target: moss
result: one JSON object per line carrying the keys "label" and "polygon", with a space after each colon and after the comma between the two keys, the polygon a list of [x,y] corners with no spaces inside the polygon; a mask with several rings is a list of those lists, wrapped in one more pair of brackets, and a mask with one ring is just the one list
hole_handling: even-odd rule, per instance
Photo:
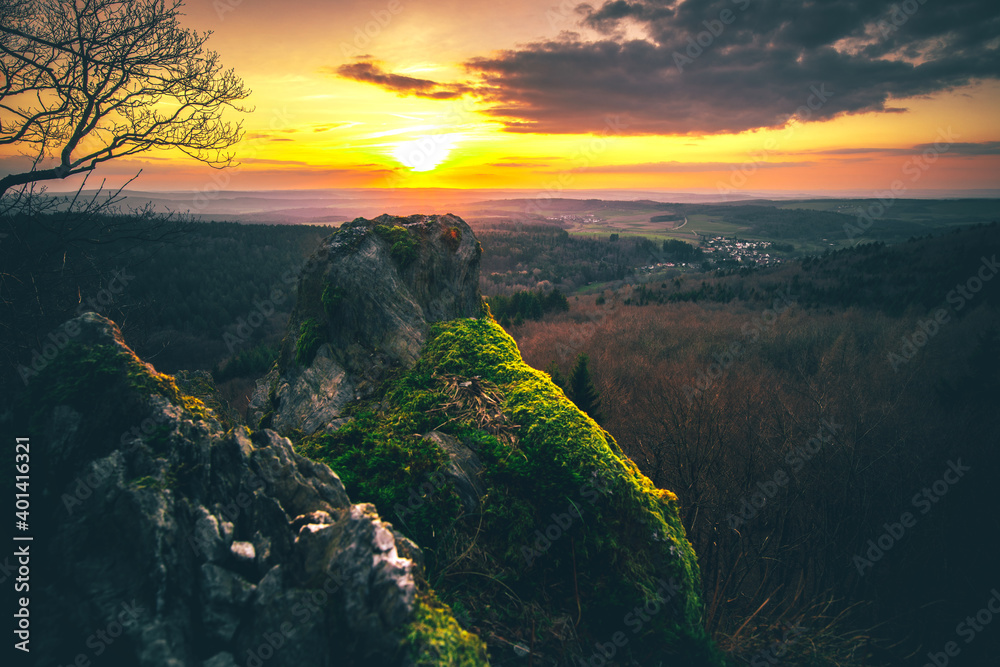
{"label": "moss", "polygon": [[[629,612],[662,594],[664,582],[676,582],[677,590],[664,605],[671,611],[654,615],[629,642],[629,654],[643,663],[662,656],[692,665],[721,664],[702,627],[698,563],[678,516],[676,495],[655,487],[622,452],[612,436],[573,405],[547,375],[524,364],[514,341],[487,315],[480,319],[465,319],[433,324],[417,366],[387,382],[383,394],[358,411],[354,422],[332,435],[309,437],[299,445],[304,454],[327,461],[343,478],[354,502],[374,502],[380,513],[421,545],[427,558],[428,578],[444,601],[461,606],[477,632],[503,636],[510,641],[530,642],[529,628],[557,628],[565,617],[579,618],[577,649],[567,648],[554,631],[537,638],[541,650],[560,653],[565,663],[618,630],[630,629],[623,623]],[[477,515],[465,517],[452,488],[426,484],[446,466],[442,453],[419,436],[432,430],[447,432],[469,445],[482,461],[487,492]],[[486,424],[470,416],[446,390],[445,376],[496,388],[506,420],[516,425],[514,440],[501,443]]]}
{"label": "moss", "polygon": [[180,392],[182,407],[193,413],[198,412],[199,406],[193,401],[199,401],[211,410],[212,414],[219,419],[224,427],[229,428],[240,421],[240,416],[227,404],[221,396],[211,374],[204,372],[179,371],[173,378]]}
{"label": "moss", "polygon": [[[447,463],[447,455],[434,443],[423,439],[417,434],[424,425],[417,423],[418,413],[397,413],[394,419],[387,419],[369,410],[355,412],[353,421],[331,434],[321,433],[308,436],[299,441],[297,448],[300,453],[327,464],[338,473],[351,500],[375,503],[383,518],[396,524],[421,545],[429,549],[429,558],[433,561],[437,542],[451,531],[441,529],[460,514],[460,504],[454,490],[442,483],[442,471]],[[424,403],[432,406],[436,398]]]}
{"label": "moss", "polygon": [[390,257],[403,269],[415,260],[419,253],[420,243],[404,226],[377,225],[373,228],[376,234],[390,245]]}
{"label": "moss", "polygon": [[147,489],[164,490],[166,487],[164,483],[159,479],[155,477],[147,475],[130,481],[129,484],[138,489]]}
{"label": "moss", "polygon": [[144,397],[154,394],[162,396],[183,409],[189,418],[206,421],[216,421],[216,415],[201,400],[183,393],[171,375],[159,373],[128,350],[111,345],[85,345],[73,343],[66,347],[32,383],[27,394],[27,403],[45,415],[52,406],[63,404],[72,406],[82,412],[92,412],[100,407],[105,408],[125,392],[131,391]]}
{"label": "moss", "polygon": [[418,594],[415,617],[408,630],[405,644],[410,662],[417,667],[434,667],[442,665],[454,667],[473,667],[488,664],[485,645],[479,637],[463,629],[456,620],[450,608],[438,600],[432,592]]}
{"label": "moss", "polygon": [[300,324],[299,337],[296,344],[295,358],[297,363],[302,366],[308,366],[314,358],[316,353],[321,345],[325,342],[326,337],[324,333],[322,325],[313,318],[308,318]]}

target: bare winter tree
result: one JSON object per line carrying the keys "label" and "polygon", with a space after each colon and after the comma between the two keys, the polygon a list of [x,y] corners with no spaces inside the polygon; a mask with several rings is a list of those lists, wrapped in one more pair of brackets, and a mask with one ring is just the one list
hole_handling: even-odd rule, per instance
{"label": "bare winter tree", "polygon": [[[134,251],[154,252],[158,246],[184,237],[191,223],[147,210],[121,212],[121,191],[82,193],[87,178],[73,197],[42,197],[45,182],[78,174],[88,176],[103,162],[157,148],[175,148],[214,167],[232,164],[231,148],[242,138],[242,124],[222,118],[227,111],[248,112],[241,104],[249,95],[241,79],[221,65],[217,54],[205,48],[209,35],[180,27],[181,0],[0,0],[0,151],[21,153],[30,160],[24,171],[0,179],[0,397],[10,397],[9,382],[17,383],[16,364],[30,362],[30,356],[47,334],[87,304],[85,297],[98,293],[121,271],[133,270]],[[102,312],[116,320],[135,345],[134,332],[153,306],[124,296]]]}
{"label": "bare winter tree", "polygon": [[0,145],[14,145],[34,161],[30,170],[0,178],[0,196],[12,187],[90,172],[103,162],[157,148],[177,148],[193,158],[217,167],[230,165],[234,156],[227,151],[242,137],[242,123],[222,120],[224,110],[248,111],[239,104],[250,94],[232,70],[223,70],[217,54],[204,48],[210,33],[200,33],[180,27],[181,0],[0,0]]}

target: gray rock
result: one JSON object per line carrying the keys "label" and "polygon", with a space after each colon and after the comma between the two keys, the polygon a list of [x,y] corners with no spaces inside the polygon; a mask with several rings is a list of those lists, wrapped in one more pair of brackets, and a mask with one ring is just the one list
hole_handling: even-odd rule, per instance
{"label": "gray rock", "polygon": [[486,493],[486,487],[481,478],[484,468],[479,458],[474,452],[455,437],[436,431],[432,431],[424,435],[424,439],[435,443],[449,455],[449,465],[445,475],[452,480],[466,513],[473,513],[478,509],[481,499]]}
{"label": "gray rock", "polygon": [[239,625],[244,606],[256,588],[237,574],[210,563],[204,563],[201,567],[201,576],[200,581],[202,618],[204,630],[210,640],[230,643]]}
{"label": "gray rock", "polygon": [[231,553],[236,557],[238,561],[249,562],[251,563],[256,561],[256,550],[254,544],[251,542],[237,541],[232,544],[230,548]]}
{"label": "gray rock", "polygon": [[[347,404],[372,392],[391,368],[414,365],[432,322],[479,315],[482,301],[478,286],[481,249],[470,228],[461,218],[450,214],[439,216],[379,217],[373,220],[357,219],[344,225],[310,258],[299,283],[299,299],[290,320],[278,367],[259,383],[250,404],[250,418],[284,433],[296,428],[307,435],[336,423]],[[308,323],[317,328],[320,338],[312,358],[300,360],[300,333]],[[408,247],[414,250],[411,256],[402,250]]]}
{"label": "gray rock", "polygon": [[[246,664],[252,654],[271,667],[395,661],[415,607],[414,569],[420,561],[419,549],[393,532],[368,505],[352,505],[339,478],[328,467],[298,455],[288,440],[269,430],[249,436],[242,426],[226,434],[210,415],[174,404],[176,393],[125,347],[113,323],[90,313],[78,319],[82,340],[105,347],[132,364],[119,372],[110,367],[86,398],[99,409],[82,411],[62,404],[37,407],[46,413],[46,431],[32,440],[48,472],[33,498],[32,515],[49,533],[32,545],[32,565],[51,575],[32,592],[32,628],[47,641],[31,645],[34,665],[71,664],[77,655],[93,650],[84,641],[97,632],[112,629],[116,639],[105,648],[106,663],[150,667]],[[130,429],[147,421],[157,428]]]}
{"label": "gray rock", "polygon": [[227,652],[220,652],[202,663],[202,667],[238,667],[232,654]]}
{"label": "gray rock", "polygon": [[193,534],[193,540],[209,562],[218,562],[226,559],[228,550],[227,540],[222,533],[219,519],[200,504],[194,511],[195,519]]}
{"label": "gray rock", "polygon": [[327,466],[310,460],[295,453],[290,441],[269,430],[254,434],[256,445],[250,457],[251,467],[260,479],[265,480],[269,494],[279,502],[289,518],[319,510],[327,511],[350,503],[340,478]]}
{"label": "gray rock", "polygon": [[397,536],[390,525],[381,521],[371,504],[352,505],[334,524],[305,524],[300,528],[296,542],[298,576],[313,589],[319,588],[336,600],[335,608],[342,611],[335,620],[346,628],[358,643],[367,661],[389,662],[397,651],[400,638],[396,631],[413,613],[416,594],[412,560],[399,556],[397,545]]}

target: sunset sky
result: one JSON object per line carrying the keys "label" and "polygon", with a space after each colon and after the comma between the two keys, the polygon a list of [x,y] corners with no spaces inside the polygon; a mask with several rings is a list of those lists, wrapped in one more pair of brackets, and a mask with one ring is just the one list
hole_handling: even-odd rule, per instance
{"label": "sunset sky", "polygon": [[188,27],[215,32],[208,43],[251,87],[254,113],[245,116],[246,137],[236,150],[242,166],[219,173],[167,152],[105,165],[98,173],[114,177],[145,169],[135,188],[188,190],[202,189],[214,181],[225,189],[377,187],[520,188],[556,191],[583,188],[691,190],[884,191],[898,178],[911,190],[1000,188],[1000,4],[993,0],[824,1],[740,0],[621,0],[603,3],[472,0],[190,0],[185,8]]}

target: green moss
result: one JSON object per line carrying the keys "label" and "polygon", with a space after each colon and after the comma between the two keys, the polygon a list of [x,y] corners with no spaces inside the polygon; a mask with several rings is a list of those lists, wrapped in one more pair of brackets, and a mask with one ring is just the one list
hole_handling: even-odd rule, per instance
{"label": "green moss", "polygon": [[441,665],[455,667],[474,667],[487,664],[486,648],[481,639],[460,626],[448,606],[442,603],[431,592],[418,594],[415,617],[409,628],[405,642],[411,663],[417,667],[436,667]]}
{"label": "green moss", "polygon": [[313,360],[318,349],[326,340],[322,325],[313,318],[308,318],[301,323],[299,333],[299,337],[296,344],[295,358],[297,363],[302,366],[308,366]]}
{"label": "green moss", "polygon": [[354,415],[353,421],[332,434],[316,434],[302,439],[297,446],[299,452],[309,457],[326,463],[339,474],[352,501],[373,502],[379,508],[381,517],[401,527],[410,537],[431,549],[430,557],[443,527],[459,513],[459,503],[454,491],[442,483],[441,472],[448,458],[435,444],[412,433],[417,426],[409,416],[394,421],[382,420],[373,412],[364,411]]}
{"label": "green moss", "polygon": [[162,490],[166,488],[163,482],[157,478],[152,476],[144,476],[130,481],[129,483],[136,488],[141,489],[149,489]]}
{"label": "green moss", "polygon": [[204,372],[196,372],[180,371],[173,378],[180,392],[183,407],[194,413],[199,409],[193,400],[199,401],[211,410],[212,414],[227,428],[231,427],[240,420],[238,413],[228,406],[220,394],[211,374]]}
{"label": "green moss", "polygon": [[403,269],[414,261],[419,254],[420,242],[403,226],[375,225],[374,232],[390,245],[390,257]]}
{"label": "green moss", "polygon": [[144,397],[154,394],[163,396],[186,412],[189,418],[214,422],[217,416],[200,400],[181,392],[172,376],[157,372],[129,351],[112,345],[85,345],[73,343],[65,348],[30,385],[27,395],[27,403],[43,413],[60,404],[70,405],[82,412],[92,412],[107,408],[127,392],[134,392]]}
{"label": "green moss", "polygon": [[[654,615],[629,642],[629,653],[642,663],[662,657],[692,665],[721,664],[702,627],[698,564],[678,515],[676,495],[655,487],[622,452],[613,437],[573,405],[545,373],[526,366],[513,340],[489,317],[433,324],[417,366],[387,383],[384,395],[358,410],[353,423],[332,435],[309,437],[299,445],[304,454],[327,461],[343,478],[353,501],[375,503],[381,515],[419,543],[426,554],[429,581],[444,601],[459,605],[480,631],[491,628],[511,641],[530,642],[529,628],[555,628],[565,617],[580,618],[578,651],[608,639],[609,633],[628,629],[624,622],[629,612],[662,594],[664,582],[676,582],[678,591],[665,606],[670,611]],[[419,435],[434,430],[447,432],[470,446],[482,462],[487,490],[478,515],[464,516],[453,489],[426,484],[446,466],[443,453]],[[445,376],[496,389],[506,421],[516,424],[514,444],[500,442],[495,426],[471,416],[446,389]],[[540,650],[560,652],[567,662],[573,652],[550,635],[538,636]],[[541,540],[547,529],[553,538]]]}

